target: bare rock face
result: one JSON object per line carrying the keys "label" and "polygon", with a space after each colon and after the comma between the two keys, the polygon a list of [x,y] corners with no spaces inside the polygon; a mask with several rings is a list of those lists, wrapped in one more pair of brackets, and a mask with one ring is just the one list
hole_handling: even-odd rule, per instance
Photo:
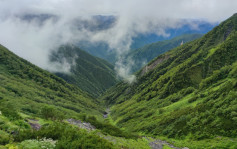
{"label": "bare rock face", "polygon": [[37,130],[38,130],[42,127],[38,122],[38,120],[33,119],[29,119],[27,120],[29,125],[30,125],[32,129]]}
{"label": "bare rock face", "polygon": [[79,128],[86,129],[90,131],[97,129],[94,127],[96,126],[94,126],[89,123],[85,122],[81,122],[80,120],[76,120],[71,118],[72,119],[67,119],[67,120],[70,124],[78,126]]}
{"label": "bare rock face", "polygon": [[140,76],[143,76],[144,75],[151,70],[153,70],[157,65],[162,63],[162,62],[166,60],[171,56],[167,55],[163,55],[163,56],[158,57],[155,61],[150,64],[149,64],[144,67],[143,68],[140,74]]}

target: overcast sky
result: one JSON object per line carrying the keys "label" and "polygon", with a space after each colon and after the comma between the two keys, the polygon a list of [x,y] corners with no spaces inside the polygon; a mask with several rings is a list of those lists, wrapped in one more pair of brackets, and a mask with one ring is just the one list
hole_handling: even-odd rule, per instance
{"label": "overcast sky", "polygon": [[[237,12],[237,0],[0,0],[0,44],[5,46],[18,55],[45,69],[54,70],[54,66],[50,66],[48,62],[48,56],[53,49],[61,44],[70,43],[86,39],[92,41],[102,41],[108,43],[111,49],[115,49],[119,58],[124,52],[129,51],[129,47],[132,41],[132,37],[134,37],[139,33],[149,33],[154,32],[160,35],[167,36],[165,29],[168,28],[176,28],[182,26],[182,20],[187,19],[204,20],[210,22],[221,22]],[[118,17],[118,19],[115,26],[109,30],[97,32],[92,32],[83,29],[75,32],[70,21],[78,17],[90,20],[92,15],[114,15]],[[61,18],[55,23],[53,20],[49,20],[40,26],[35,22],[26,22],[21,20],[16,16],[20,16],[24,14],[44,14],[46,13],[53,14]],[[119,67],[118,71],[121,75],[126,74],[126,68],[123,68],[118,61],[117,66]]]}

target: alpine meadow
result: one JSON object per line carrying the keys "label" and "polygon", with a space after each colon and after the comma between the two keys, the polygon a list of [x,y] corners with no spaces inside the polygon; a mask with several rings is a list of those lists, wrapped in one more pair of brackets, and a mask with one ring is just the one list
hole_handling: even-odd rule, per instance
{"label": "alpine meadow", "polygon": [[69,0],[28,1],[4,0],[0,2],[0,145],[0,149],[237,149],[237,8],[237,1],[233,0],[220,1],[216,0],[183,0],[177,1],[165,0],[132,0],[122,1],[100,0]]}

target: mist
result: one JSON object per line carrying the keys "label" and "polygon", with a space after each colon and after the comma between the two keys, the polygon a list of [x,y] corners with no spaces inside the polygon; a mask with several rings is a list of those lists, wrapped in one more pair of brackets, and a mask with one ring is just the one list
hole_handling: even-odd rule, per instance
{"label": "mist", "polygon": [[[170,34],[165,31],[169,28],[179,28],[190,20],[204,20],[213,23],[222,21],[226,19],[236,12],[237,0],[182,0],[178,1],[172,0],[121,0],[119,1],[109,0],[36,0],[5,0],[0,0],[0,43],[10,49],[11,51],[38,66],[53,72],[69,72],[71,67],[69,63],[65,61],[59,64],[49,62],[49,55],[61,45],[68,44],[74,44],[80,41],[101,42],[107,43],[110,49],[116,53],[117,57],[115,68],[117,75],[130,83],[137,79],[130,72],[131,68],[134,64],[134,60],[128,60],[124,64],[124,55],[129,52],[132,42],[132,38],[140,34],[156,33],[158,35],[167,37]],[[91,30],[85,26],[81,26],[75,22],[79,20],[79,22],[87,21],[93,24],[94,20],[93,18],[98,15],[109,16],[113,16],[117,19],[114,24],[108,28],[99,30]],[[43,15],[49,16],[44,18],[30,17],[24,20],[24,16],[31,15]],[[190,22],[191,27],[198,29],[197,25]]]}

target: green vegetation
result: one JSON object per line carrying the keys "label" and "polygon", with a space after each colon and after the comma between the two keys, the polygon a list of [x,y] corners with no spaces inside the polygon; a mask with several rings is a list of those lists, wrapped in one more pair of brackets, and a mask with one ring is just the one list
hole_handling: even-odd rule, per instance
{"label": "green vegetation", "polygon": [[104,110],[99,106],[99,101],[93,98],[89,95],[78,88],[72,85],[68,84],[62,79],[48,72],[43,70],[20,58],[15,55],[2,46],[0,48],[0,85],[0,111],[5,115],[14,119],[18,118],[16,112],[21,112],[27,113],[33,115],[41,115],[41,107],[48,106],[54,107],[57,111],[61,111],[65,117],[69,116],[78,115],[78,113],[85,113],[93,115],[97,115]]}
{"label": "green vegetation", "polygon": [[136,66],[134,66],[132,71],[134,72],[137,71],[142,68],[145,64],[153,59],[158,56],[176,47],[180,46],[182,42],[184,43],[189,42],[198,38],[202,37],[202,35],[200,34],[184,34],[169,40],[160,41],[150,44],[146,45],[143,47],[136,50],[132,50],[127,56],[130,60],[131,59],[135,61]]}
{"label": "green vegetation", "polygon": [[[143,146],[143,148],[149,148],[148,143],[129,132],[122,130],[115,126],[107,122],[102,122],[102,115],[104,111],[100,102],[81,90],[76,86],[68,84],[62,79],[54,75],[35,66],[12,53],[2,46],[0,48],[0,102],[0,148],[36,148],[34,149],[43,148],[117,148],[125,147],[133,148],[139,146]],[[69,118],[79,119],[85,122],[89,122],[97,128],[95,131],[90,132],[79,128],[64,121]]]}
{"label": "green vegetation", "polygon": [[112,86],[117,82],[114,70],[113,65],[102,59],[95,57],[76,47],[71,45],[67,45],[65,46],[61,46],[56,52],[52,53],[51,58],[51,62],[57,62],[62,63],[66,61],[71,65],[70,73],[54,73],[58,76],[62,78],[68,82],[77,86],[81,89],[89,93],[94,96],[96,96],[100,95],[107,89]]}
{"label": "green vegetation", "polygon": [[[237,104],[237,98],[236,89],[237,81],[236,77],[237,69],[237,16],[234,15],[207,34],[201,38],[174,49],[160,56],[153,60],[137,74],[137,81],[132,84],[120,83],[108,91],[102,98],[108,106],[112,106],[111,117],[119,127],[123,127],[134,132],[139,132],[154,136],[165,136],[169,139],[184,140],[178,145],[187,146],[191,148],[201,148],[206,145],[200,144],[210,139],[214,146],[210,147],[212,143],[207,143],[208,148],[236,148],[237,126],[236,116]],[[228,138],[219,142],[214,138]],[[189,141],[193,141],[196,143],[192,146]]]}
{"label": "green vegetation", "polygon": [[92,116],[88,116],[90,117],[86,117],[84,121],[88,122],[93,125],[98,129],[101,130],[102,133],[107,134],[112,136],[121,137],[129,139],[137,139],[138,137],[137,135],[133,134],[130,132],[126,132],[113,125],[112,125],[108,122],[101,122],[96,119],[96,117]]}
{"label": "green vegetation", "polygon": [[[113,148],[113,145],[107,141],[92,133],[89,133],[85,130],[79,129],[74,127],[67,124],[59,123],[52,123],[54,124],[47,125],[42,127],[39,131],[35,131],[29,130],[21,131],[14,137],[14,141],[19,142],[21,142],[25,140],[39,140],[45,138],[49,139],[50,138],[53,140],[57,140],[55,145],[57,146],[55,148],[65,149],[72,148],[70,149],[87,148],[102,148],[100,149],[109,148]],[[31,143],[34,145],[37,143]]]}
{"label": "green vegetation", "polygon": [[[86,148],[149,148],[149,143],[162,142],[153,138],[164,140],[170,143],[162,143],[164,148],[170,148],[173,143],[176,147],[203,148],[211,148],[233,149],[237,148],[237,49],[237,16],[236,14],[201,38],[178,47],[154,59],[145,67],[137,73],[137,81],[131,84],[121,82],[106,92],[102,99],[105,105],[100,101],[94,98],[74,85],[67,83],[62,79],[29,63],[12,53],[2,46],[0,46],[0,143],[0,148]],[[78,61],[75,67],[85,64],[93,75],[97,70],[92,69],[100,65],[108,68],[110,65],[103,64],[88,57],[83,58],[89,61]],[[72,61],[77,49],[71,47],[72,52],[66,52],[67,47],[61,47],[58,54],[51,57],[58,62],[62,55]],[[104,112],[104,106],[111,108],[111,114],[105,119],[101,119]],[[101,87],[95,95],[106,89]],[[94,125],[93,129],[87,129],[88,125]],[[88,63],[98,63],[95,67]],[[98,77],[103,74],[98,69]],[[104,80],[108,77],[104,74]],[[76,120],[71,122],[67,119]],[[72,68],[76,73],[77,69]]]}
{"label": "green vegetation", "polygon": [[[17,134],[22,130],[31,131],[30,123],[40,123],[35,126],[43,125],[45,120],[61,121],[64,119],[73,117],[80,118],[85,114],[90,115],[101,116],[103,111],[100,102],[81,90],[77,87],[67,83],[62,79],[52,74],[37,67],[15,55],[2,46],[0,46],[0,94],[0,129],[1,133],[0,138],[0,144],[5,145],[17,141],[12,137]],[[29,138],[25,140],[36,139],[37,138]],[[38,122],[38,118],[42,118],[42,120]]]}

